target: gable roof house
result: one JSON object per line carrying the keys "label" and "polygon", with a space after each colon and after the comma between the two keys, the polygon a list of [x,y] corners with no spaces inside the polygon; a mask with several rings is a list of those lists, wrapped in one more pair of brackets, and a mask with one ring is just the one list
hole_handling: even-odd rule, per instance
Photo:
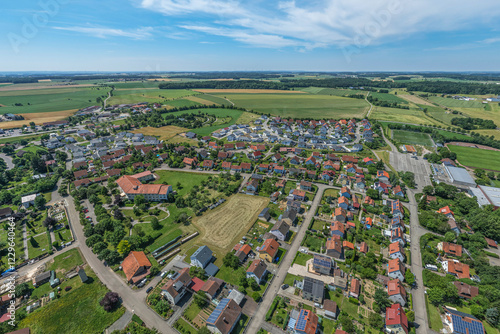
{"label": "gable roof house", "polygon": [[206,322],[207,327],[212,333],[217,334],[228,334],[232,332],[241,316],[242,310],[240,306],[232,299],[224,298],[219,303],[212,313],[211,313]]}
{"label": "gable roof house", "polygon": [[122,192],[128,199],[133,200],[135,196],[139,195],[143,195],[147,201],[163,201],[168,200],[168,196],[172,191],[172,185],[154,184],[143,184],[133,175],[124,175],[119,178],[116,182]]}
{"label": "gable roof house", "polygon": [[121,265],[126,276],[127,280],[130,284],[136,284],[144,278],[150,273],[151,264],[144,252],[140,251],[131,251],[127,257],[123,261]]}
{"label": "gable roof house", "polygon": [[350,297],[359,298],[359,296],[361,289],[361,283],[359,279],[353,278],[351,281],[351,283],[349,291],[349,295]]}
{"label": "gable roof house", "polygon": [[313,301],[317,303],[321,303],[323,302],[324,294],[324,282],[310,277],[305,277],[303,281],[303,285],[302,296],[304,299]]}
{"label": "gable roof house", "polygon": [[394,279],[390,281],[389,280],[387,287],[388,291],[389,299],[395,303],[399,303],[400,304],[404,307],[406,305],[407,297],[406,291],[403,285],[399,279]]}
{"label": "gable roof house", "polygon": [[164,296],[168,299],[170,303],[174,305],[178,303],[182,298],[188,290],[188,289],[192,282],[192,280],[189,274],[189,266],[179,271],[175,277],[175,278],[169,280],[161,289]]}
{"label": "gable roof house", "polygon": [[213,253],[208,246],[201,246],[190,256],[191,264],[198,267],[203,269],[206,268],[213,258]]}
{"label": "gable roof house", "polygon": [[295,324],[294,328],[294,334],[316,334],[318,327],[318,316],[310,310],[301,309],[298,317]]}
{"label": "gable roof house", "polygon": [[469,279],[470,277],[470,269],[468,265],[466,264],[461,263],[458,261],[449,260],[447,261],[443,261],[442,264],[443,269],[449,274],[453,275],[459,278],[460,279],[465,278]]}
{"label": "gable roof house", "polygon": [[203,285],[200,289],[200,291],[205,292],[208,298],[212,299],[216,297],[221,288],[224,284],[224,281],[214,277],[210,277]]}
{"label": "gable roof house", "polygon": [[332,238],[328,238],[326,244],[325,243],[326,253],[327,255],[334,258],[339,259],[343,258],[343,252],[342,243],[339,237],[330,237]]}
{"label": "gable roof house", "polygon": [[457,288],[459,297],[462,298],[467,299],[471,299],[475,297],[479,294],[479,290],[478,287],[467,284],[462,282],[457,281],[453,281],[455,282],[452,282],[455,286]]}
{"label": "gable roof house", "polygon": [[388,265],[388,276],[392,278],[398,279],[402,281],[404,281],[405,277],[405,269],[404,265],[399,258],[397,258],[389,260]]}
{"label": "gable roof house", "polygon": [[259,253],[259,257],[271,263],[273,262],[276,256],[278,251],[279,245],[277,241],[273,239],[266,239],[263,244],[260,248]]}
{"label": "gable roof house", "polygon": [[284,241],[287,237],[289,232],[290,227],[285,221],[281,220],[278,221],[278,222],[274,224],[273,228],[270,231],[270,233],[276,236],[278,240]]}
{"label": "gable roof house", "polygon": [[385,320],[386,328],[397,334],[404,334],[402,333],[408,334],[408,321],[405,313],[400,304],[394,304],[387,308],[386,309],[386,318]]}
{"label": "gable roof house", "polygon": [[323,308],[325,311],[325,316],[332,319],[336,319],[339,312],[339,310],[336,302],[326,299],[323,304]]}
{"label": "gable roof house", "polygon": [[397,242],[394,242],[389,245],[389,257],[390,259],[394,259],[398,258],[399,260],[403,262],[405,259],[404,251],[402,246],[401,243]]}
{"label": "gable roof house", "polygon": [[255,279],[258,284],[262,283],[268,271],[267,272],[267,267],[266,262],[260,259],[255,259],[251,264],[246,271],[246,277],[247,279],[251,278]]}

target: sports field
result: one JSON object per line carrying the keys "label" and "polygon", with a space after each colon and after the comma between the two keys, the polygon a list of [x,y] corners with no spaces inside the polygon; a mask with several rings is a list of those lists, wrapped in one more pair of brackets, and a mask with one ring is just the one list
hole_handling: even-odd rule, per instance
{"label": "sports field", "polygon": [[342,118],[363,117],[369,108],[368,103],[363,100],[324,95],[315,95],[303,93],[304,94],[222,94],[229,100],[233,102],[236,106],[254,110],[258,112],[284,117],[301,118],[310,118],[323,119],[328,118],[337,119]]}
{"label": "sports field", "polygon": [[[107,87],[94,87],[90,88],[63,88],[41,89],[20,90],[0,91],[0,104],[6,107],[0,107],[0,114],[11,113],[17,114],[36,113],[43,113],[85,108],[89,106],[96,105],[96,98],[102,96],[107,96],[108,92],[111,89]],[[14,104],[20,104],[17,106]]]}
{"label": "sports field", "polygon": [[215,209],[194,220],[193,223],[201,232],[202,238],[202,243],[228,252],[234,246],[249,229],[256,220],[260,212],[267,206],[270,199],[256,196],[238,194],[230,197],[226,203]]}
{"label": "sports field", "polygon": [[450,98],[446,98],[434,96],[427,98],[431,101],[447,107],[454,108],[480,108],[484,107],[482,102],[477,100],[475,101],[468,101],[458,100]]}
{"label": "sports field", "polygon": [[123,88],[117,89],[113,92],[113,96],[108,100],[108,104],[112,105],[121,104],[127,104],[143,102],[156,102],[163,103],[169,99],[175,99],[192,95],[196,94],[195,92],[188,90],[161,90],[157,88],[147,87],[145,88],[139,88],[127,89]]}
{"label": "sports field", "polygon": [[500,171],[500,151],[487,150],[478,148],[461,146],[453,145],[446,145],[449,149],[457,154],[457,159],[462,165],[474,168],[479,168],[497,171]]}
{"label": "sports field", "polygon": [[392,130],[393,138],[396,141],[405,144],[410,144],[428,146],[432,146],[433,144],[428,134],[416,132],[400,130]]}

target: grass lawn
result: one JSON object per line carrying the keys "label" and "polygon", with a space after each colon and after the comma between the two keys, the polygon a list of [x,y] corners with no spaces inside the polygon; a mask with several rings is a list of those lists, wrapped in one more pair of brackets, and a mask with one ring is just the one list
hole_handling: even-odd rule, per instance
{"label": "grass lawn", "polygon": [[175,328],[179,329],[182,333],[187,334],[196,334],[197,332],[197,330],[182,318],[179,318],[176,322],[174,326]]}
{"label": "grass lawn", "polygon": [[66,243],[72,240],[73,240],[73,238],[69,229],[63,228],[54,232],[56,237],[56,241],[64,243]]}
{"label": "grass lawn", "polygon": [[293,263],[294,264],[302,265],[305,266],[308,260],[313,258],[313,255],[309,254],[305,254],[300,252],[298,252],[295,257]]}
{"label": "grass lawn", "polygon": [[48,152],[45,148],[38,146],[27,146],[22,149],[23,151],[35,153],[39,152],[43,154]]}
{"label": "grass lawn", "polygon": [[380,107],[374,106],[370,114],[370,118],[382,121],[390,121],[407,123],[416,124],[430,124],[428,125],[437,124],[442,124],[429,117],[425,115],[421,109],[417,108],[404,109]]}
{"label": "grass lawn", "polygon": [[[207,113],[210,115],[214,115],[217,117],[217,121],[212,125],[189,130],[201,136],[208,136],[213,132],[222,128],[235,124],[240,117],[244,112],[240,110],[217,108],[212,108],[208,109],[197,109],[181,111],[170,113],[163,114],[168,115],[180,116],[184,114],[194,114],[198,115],[199,110],[202,113]],[[195,103],[190,101],[188,102]]]}
{"label": "grass lawn", "polygon": [[302,244],[303,245],[309,248],[313,251],[315,252],[319,252],[324,245],[326,241],[326,239],[315,236],[310,234],[306,234],[306,238],[304,240]]}
{"label": "grass lawn", "polygon": [[478,168],[490,169],[491,170],[500,171],[500,151],[486,150],[472,147],[468,147],[452,145],[448,145],[448,148],[453,152],[457,154],[457,159],[461,164],[469,167]]}
{"label": "grass lawn", "polygon": [[196,93],[189,90],[161,90],[158,88],[152,88],[148,87],[146,88],[135,88],[127,89],[123,88],[117,89],[113,92],[113,96],[108,100],[108,104],[127,104],[143,102],[149,102],[168,103],[167,101],[171,99],[175,99],[187,96],[193,95]]}
{"label": "grass lawn", "polygon": [[302,281],[304,279],[300,276],[289,274],[287,274],[284,281],[284,284],[288,284],[289,286],[293,286],[294,280],[298,281]]}
{"label": "grass lawn", "polygon": [[401,130],[393,130],[393,139],[404,144],[412,144],[428,146],[433,146],[432,141],[429,136],[429,135],[424,133],[407,131]]}
{"label": "grass lawn", "polygon": [[[85,283],[81,287],[70,290],[67,294],[29,315],[19,323],[19,328],[29,327],[32,334],[59,333],[100,333],[124,314],[125,308],[121,307],[111,312],[106,312],[99,304],[100,299],[109,291],[106,287],[95,278],[89,283]],[[79,280],[77,277],[73,279]]]}
{"label": "grass lawn", "polygon": [[429,323],[429,327],[433,330],[437,332],[441,332],[440,331],[443,327],[438,308],[431,304],[428,300],[427,296],[425,296],[426,301],[426,305]]}
{"label": "grass lawn", "polygon": [[458,100],[450,98],[447,98],[435,96],[431,96],[427,98],[431,101],[447,107],[454,108],[482,108],[483,106],[482,102],[477,100],[475,101],[468,101]]}
{"label": "grass lawn", "polygon": [[396,95],[392,94],[375,92],[371,92],[370,95],[371,96],[374,98],[376,98],[380,101],[387,101],[392,103],[395,102],[399,104],[408,104],[408,101],[405,100],[401,98]]}
{"label": "grass lawn", "polygon": [[78,248],[74,248],[59,255],[54,258],[52,263],[49,263],[47,270],[56,270],[56,273],[60,271],[67,272],[75,267],[84,263],[82,257]]}
{"label": "grass lawn", "polygon": [[223,96],[233,102],[236,106],[254,110],[260,112],[273,115],[285,117],[332,118],[336,119],[347,117],[363,117],[369,107],[366,101],[358,99],[345,98],[337,96],[289,93],[269,94],[249,94],[227,93],[222,94],[218,93],[217,96]]}
{"label": "grass lawn", "polygon": [[[439,133],[439,134],[448,139],[452,139],[458,141],[462,140],[463,139],[468,139],[471,137],[466,135],[458,133],[454,133],[449,131],[435,129],[433,130]],[[493,131],[497,131],[498,132],[497,130],[493,130]]]}
{"label": "grass lawn", "polygon": [[[160,184],[167,184],[172,185],[174,191],[177,191],[178,195],[183,196],[191,191],[195,185],[201,186],[201,182],[207,180],[210,176],[206,174],[191,173],[172,171],[164,171],[160,170],[155,172],[160,178],[153,183]],[[181,185],[181,187],[177,187],[178,181]]]}
{"label": "grass lawn", "polygon": [[191,321],[200,313],[202,309],[194,302],[192,302],[188,308],[184,311],[183,316],[187,319]]}
{"label": "grass lawn", "polygon": [[335,329],[335,321],[329,319],[325,317],[322,317],[321,323],[322,331],[325,334],[332,334],[334,329]]}
{"label": "grass lawn", "polygon": [[30,259],[37,257],[49,251],[50,249],[48,242],[48,238],[46,233],[41,234],[41,235],[34,237],[35,242],[33,243],[32,244],[31,239],[32,238],[28,239],[28,254]]}
{"label": "grass lawn", "polygon": [[154,243],[147,247],[150,251],[153,251],[158,248],[162,246],[168,242],[176,238],[177,237],[182,235],[182,230],[178,228],[176,229],[170,230],[169,232],[164,234],[155,241]]}

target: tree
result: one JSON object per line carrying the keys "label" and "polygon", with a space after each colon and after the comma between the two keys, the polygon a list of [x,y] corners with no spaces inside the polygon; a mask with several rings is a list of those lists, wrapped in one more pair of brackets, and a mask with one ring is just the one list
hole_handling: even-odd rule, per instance
{"label": "tree", "polygon": [[161,229],[162,226],[161,225],[159,222],[157,217],[153,217],[151,221],[151,225],[154,230],[158,230]]}
{"label": "tree", "polygon": [[127,255],[130,250],[130,245],[128,240],[123,240],[121,241],[120,241],[117,247],[117,250],[120,255]]}
{"label": "tree", "polygon": [[239,266],[239,259],[235,255],[231,253],[228,253],[224,256],[223,261],[223,265],[227,267],[234,268],[232,269],[237,270]]}
{"label": "tree", "polygon": [[108,245],[107,243],[103,242],[98,242],[93,246],[92,250],[95,254],[99,254],[100,253],[104,250],[107,249]]}
{"label": "tree", "polygon": [[115,308],[118,304],[120,300],[119,296],[116,292],[112,292],[110,291],[103,297],[99,303],[104,309],[105,311],[109,312]]}
{"label": "tree", "polygon": [[379,288],[375,290],[374,298],[375,302],[379,305],[379,307],[383,310],[391,305],[391,301],[389,299],[388,293],[384,290],[380,288]]}
{"label": "tree", "polygon": [[160,271],[159,267],[155,265],[150,268],[150,277],[156,276]]}
{"label": "tree", "polygon": [[134,203],[137,207],[138,206],[142,204],[145,204],[146,202],[144,195],[138,195],[134,197]]}
{"label": "tree", "polygon": [[434,193],[434,188],[432,186],[428,185],[423,188],[423,193],[426,195],[432,196]]}
{"label": "tree", "polygon": [[57,224],[57,220],[52,217],[47,217],[42,223],[43,226],[47,228],[49,228],[55,226]]}
{"label": "tree", "polygon": [[370,313],[368,319],[370,326],[380,330],[383,328],[385,323],[383,318],[377,313]]}
{"label": "tree", "polygon": [[410,270],[406,270],[405,275],[405,279],[407,283],[411,286],[412,285],[415,283],[415,276]]}
{"label": "tree", "polygon": [[351,318],[350,318],[346,315],[342,314],[341,319],[340,317],[340,322],[342,326],[342,329],[348,333],[355,333],[355,327]]}
{"label": "tree", "polygon": [[28,283],[25,282],[25,283],[20,284],[15,287],[15,294],[17,298],[30,294],[31,290]]}
{"label": "tree", "polygon": [[194,295],[194,301],[198,307],[203,308],[207,303],[207,298],[204,292],[200,290]]}
{"label": "tree", "polygon": [[44,196],[42,195],[36,197],[34,203],[36,208],[40,210],[44,209],[46,202],[46,200]]}
{"label": "tree", "polygon": [[414,322],[415,320],[415,315],[414,311],[411,311],[411,310],[407,312],[406,315],[409,322]]}
{"label": "tree", "polygon": [[456,237],[456,234],[454,232],[450,231],[448,232],[446,232],[444,238],[445,236],[445,242],[449,242],[449,243],[454,241]]}
{"label": "tree", "polygon": [[254,292],[252,295],[252,299],[253,298],[255,302],[259,302],[261,298],[261,296],[258,292]]}
{"label": "tree", "polygon": [[253,288],[251,289],[255,291],[259,289],[260,288],[259,285],[255,279],[251,279],[250,282],[250,287]]}
{"label": "tree", "polygon": [[205,326],[203,327],[198,330],[198,334],[211,334],[210,330],[207,330],[209,329]]}
{"label": "tree", "polygon": [[492,325],[496,327],[498,325],[499,315],[498,309],[496,307],[494,308],[490,308],[486,310],[486,315],[485,313],[486,319],[491,325]]}
{"label": "tree", "polygon": [[442,289],[438,287],[433,287],[433,288],[426,290],[429,292],[427,293],[429,301],[436,306],[437,306],[443,303],[444,301],[445,295],[445,291]]}

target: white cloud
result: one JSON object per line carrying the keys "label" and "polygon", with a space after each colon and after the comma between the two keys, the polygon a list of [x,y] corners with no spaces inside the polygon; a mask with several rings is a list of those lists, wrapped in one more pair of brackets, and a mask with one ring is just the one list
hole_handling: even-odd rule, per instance
{"label": "white cloud", "polygon": [[263,1],[222,0],[132,0],[143,8],[170,16],[177,16],[188,19],[190,23],[181,27],[185,29],[220,36],[226,36],[245,43],[256,46],[280,48],[289,46],[310,48],[331,45],[374,44],[408,37],[415,33],[424,32],[452,31],[477,26],[479,21],[484,25],[495,24],[495,20],[500,14],[500,7],[497,0],[483,0],[480,7],[476,3],[465,0],[421,0],[417,1],[397,0],[287,0],[280,1],[272,0]]}
{"label": "white cloud", "polygon": [[117,29],[105,27],[97,27],[91,26],[87,27],[77,26],[71,27],[52,27],[57,30],[71,31],[76,32],[100,38],[117,37],[123,37],[135,39],[145,39],[151,37],[152,27],[144,27],[132,30],[127,30]]}

